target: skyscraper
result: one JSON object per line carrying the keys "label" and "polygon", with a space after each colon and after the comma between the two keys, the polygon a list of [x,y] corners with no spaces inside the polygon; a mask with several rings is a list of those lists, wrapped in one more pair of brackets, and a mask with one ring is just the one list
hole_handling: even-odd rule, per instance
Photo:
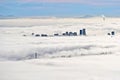
{"label": "skyscraper", "polygon": [[83,29],[83,35],[86,35],[86,29]]}

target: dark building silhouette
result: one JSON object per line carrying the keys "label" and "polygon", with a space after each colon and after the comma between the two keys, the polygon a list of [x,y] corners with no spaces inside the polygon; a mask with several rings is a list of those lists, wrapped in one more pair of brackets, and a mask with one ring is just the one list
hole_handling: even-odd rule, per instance
{"label": "dark building silhouette", "polygon": [[86,29],[82,29],[81,31],[80,29],[80,35],[84,35],[85,37],[86,33]]}
{"label": "dark building silhouette", "polygon": [[86,29],[83,29],[83,35],[86,35]]}
{"label": "dark building silhouette", "polygon": [[111,35],[115,35],[115,32],[113,31],[112,30]]}
{"label": "dark building silhouette", "polygon": [[74,32],[73,35],[76,36],[77,36],[77,32]]}
{"label": "dark building silhouette", "polygon": [[24,34],[23,36],[28,36]]}
{"label": "dark building silhouette", "polygon": [[69,34],[69,32],[66,32],[67,37]]}
{"label": "dark building silhouette", "polygon": [[61,34],[64,36],[67,34],[65,33]]}
{"label": "dark building silhouette", "polygon": [[34,33],[31,34],[34,35]]}
{"label": "dark building silhouette", "polygon": [[41,34],[41,37],[47,37],[49,35],[45,34]]}
{"label": "dark building silhouette", "polygon": [[81,31],[80,29],[80,35],[84,34],[83,33],[82,29]]}
{"label": "dark building silhouette", "polygon": [[38,37],[41,35],[39,34],[34,35],[37,37]]}
{"label": "dark building silhouette", "polygon": [[59,34],[57,33],[55,34],[53,35],[55,36],[59,36]]}
{"label": "dark building silhouette", "polygon": [[73,36],[73,33],[71,32],[69,32],[69,36]]}
{"label": "dark building silhouette", "polygon": [[35,59],[37,59],[38,58],[38,54],[36,52],[35,54]]}
{"label": "dark building silhouette", "polygon": [[109,32],[107,35],[111,35]]}
{"label": "dark building silhouette", "polygon": [[77,32],[66,32],[61,35],[65,36],[77,36]]}
{"label": "dark building silhouette", "polygon": [[68,31],[62,34],[64,36],[69,36],[69,32]]}

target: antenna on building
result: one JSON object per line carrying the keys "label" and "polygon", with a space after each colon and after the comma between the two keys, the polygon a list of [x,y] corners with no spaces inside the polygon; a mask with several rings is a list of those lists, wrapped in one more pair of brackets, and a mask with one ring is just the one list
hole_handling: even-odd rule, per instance
{"label": "antenna on building", "polygon": [[105,20],[105,15],[102,15],[102,18],[104,22]]}
{"label": "antenna on building", "polygon": [[38,54],[36,52],[34,55],[35,59],[39,58],[38,57]]}

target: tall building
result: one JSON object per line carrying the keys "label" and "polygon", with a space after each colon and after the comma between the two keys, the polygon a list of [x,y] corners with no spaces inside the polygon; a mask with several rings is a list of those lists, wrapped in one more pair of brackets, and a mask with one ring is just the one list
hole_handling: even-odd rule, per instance
{"label": "tall building", "polygon": [[113,35],[115,35],[115,32],[113,31],[110,33]]}
{"label": "tall building", "polygon": [[68,37],[69,34],[67,30],[66,34]]}
{"label": "tall building", "polygon": [[86,33],[86,29],[82,29],[81,31],[80,29],[80,35],[84,35],[85,37]]}
{"label": "tall building", "polygon": [[86,35],[86,29],[83,29],[83,35]]}
{"label": "tall building", "polygon": [[82,35],[83,31],[81,29],[80,31],[80,35]]}

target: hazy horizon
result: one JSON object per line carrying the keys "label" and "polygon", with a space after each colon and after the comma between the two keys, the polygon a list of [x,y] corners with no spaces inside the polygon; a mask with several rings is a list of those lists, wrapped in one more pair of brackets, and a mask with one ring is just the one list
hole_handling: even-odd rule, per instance
{"label": "hazy horizon", "polygon": [[18,16],[16,17],[20,16],[24,17],[29,16],[78,16],[89,15],[96,16],[100,15],[111,16],[120,16],[119,13],[120,15],[120,1],[118,0],[90,0],[86,1],[82,0],[64,0],[66,1],[62,0],[59,1],[55,0],[43,0],[45,1],[39,0],[9,0],[11,1],[7,0],[3,0],[1,1],[0,2],[0,15],[7,16],[9,15],[14,16]]}

